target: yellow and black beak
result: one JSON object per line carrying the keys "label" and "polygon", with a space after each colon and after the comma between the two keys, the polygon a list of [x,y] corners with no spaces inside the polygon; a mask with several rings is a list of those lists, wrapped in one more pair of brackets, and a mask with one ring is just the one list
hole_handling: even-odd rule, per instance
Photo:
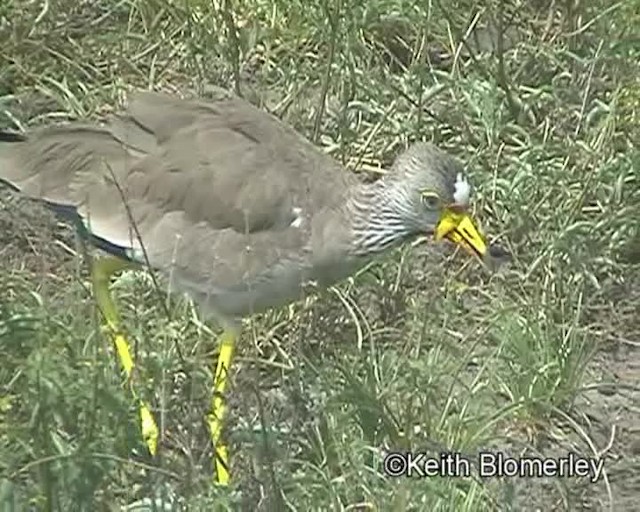
{"label": "yellow and black beak", "polygon": [[448,207],[443,211],[435,231],[435,239],[439,241],[445,238],[462,247],[468,252],[473,255],[484,261],[488,251],[488,247],[483,236],[476,227],[475,223],[470,215],[466,213],[461,209],[456,207]]}

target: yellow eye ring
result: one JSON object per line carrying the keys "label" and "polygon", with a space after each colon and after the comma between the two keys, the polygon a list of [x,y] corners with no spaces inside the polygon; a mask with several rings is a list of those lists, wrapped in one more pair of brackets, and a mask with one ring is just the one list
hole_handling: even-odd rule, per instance
{"label": "yellow eye ring", "polygon": [[437,193],[428,191],[426,191],[421,193],[421,199],[422,203],[427,209],[432,210],[436,210],[440,209],[442,201]]}

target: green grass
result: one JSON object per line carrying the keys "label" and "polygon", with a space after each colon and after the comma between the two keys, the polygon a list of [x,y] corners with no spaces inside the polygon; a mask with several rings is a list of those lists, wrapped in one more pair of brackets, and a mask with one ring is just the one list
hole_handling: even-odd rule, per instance
{"label": "green grass", "polygon": [[[513,263],[493,275],[466,258],[425,244],[399,251],[317,298],[257,317],[248,322],[235,369],[227,434],[232,452],[235,483],[227,492],[211,486],[211,455],[205,424],[217,326],[204,325],[188,300],[159,293],[145,276],[125,274],[113,286],[137,354],[136,387],[151,401],[164,435],[159,459],[149,459],[140,440],[135,405],[118,371],[113,351],[90,295],[88,276],[71,233],[34,205],[0,191],[0,510],[154,510],[171,501],[172,510],[388,510],[407,511],[634,510],[640,495],[638,443],[640,276],[640,79],[640,5],[637,0],[580,2],[429,2],[396,0],[300,2],[169,0],[52,1],[43,4],[22,2],[0,4],[0,127],[17,129],[74,118],[98,118],[120,104],[127,90],[140,87],[206,97],[209,86],[222,85],[281,117],[363,178],[376,177],[408,141],[431,139],[468,163],[477,213],[486,231],[513,251]],[[383,475],[382,456],[388,450],[455,451],[473,457],[482,449],[560,457],[569,451],[606,457],[607,479],[594,485],[576,478],[543,480],[458,478],[392,479]]]}

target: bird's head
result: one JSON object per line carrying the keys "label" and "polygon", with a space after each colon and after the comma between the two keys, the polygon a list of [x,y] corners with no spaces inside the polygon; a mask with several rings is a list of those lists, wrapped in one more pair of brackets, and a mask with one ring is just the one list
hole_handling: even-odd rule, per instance
{"label": "bird's head", "polygon": [[448,240],[460,246],[485,263],[494,255],[494,248],[489,246],[468,211],[471,193],[471,186],[465,178],[462,165],[452,156],[429,143],[416,143],[397,157],[389,174],[384,179],[386,187],[389,191],[389,200],[396,204],[388,206],[393,209],[398,208],[396,214],[401,216],[402,222],[416,235],[432,235],[437,241]]}

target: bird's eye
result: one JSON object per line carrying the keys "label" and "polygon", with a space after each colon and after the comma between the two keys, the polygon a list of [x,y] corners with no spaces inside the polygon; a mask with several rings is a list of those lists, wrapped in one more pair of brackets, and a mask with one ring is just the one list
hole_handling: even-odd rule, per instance
{"label": "bird's eye", "polygon": [[423,192],[421,195],[422,204],[429,210],[438,210],[441,205],[441,200],[437,193],[431,192]]}

